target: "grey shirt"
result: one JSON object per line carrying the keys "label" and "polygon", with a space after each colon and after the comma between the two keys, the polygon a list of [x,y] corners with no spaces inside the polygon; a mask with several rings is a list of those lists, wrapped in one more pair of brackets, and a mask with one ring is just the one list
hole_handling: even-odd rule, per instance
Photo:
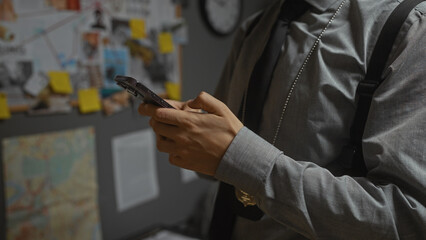
{"label": "grey shirt", "polygon": [[[426,236],[426,71],[425,63],[426,49],[426,2],[421,3],[412,11],[402,27],[394,45],[383,75],[386,79],[375,92],[363,137],[363,154],[368,170],[367,177],[336,177],[330,166],[337,161],[346,161],[338,157],[342,148],[349,140],[349,131],[356,108],[356,87],[366,73],[368,62],[380,31],[390,13],[401,2],[396,0],[306,0],[314,7],[291,24],[284,49],[275,70],[263,112],[260,130],[257,135],[245,127],[238,133],[226,152],[217,170],[215,177],[255,195],[258,206],[267,214],[261,221],[255,222],[238,218],[234,234],[235,239],[422,239]],[[245,22],[235,37],[234,44],[215,95],[227,104],[234,113],[238,112],[254,65],[262,52],[282,3],[278,1],[265,10],[263,14],[254,16]],[[259,16],[258,22],[248,33],[252,20]],[[279,125],[275,146],[272,143]]]}

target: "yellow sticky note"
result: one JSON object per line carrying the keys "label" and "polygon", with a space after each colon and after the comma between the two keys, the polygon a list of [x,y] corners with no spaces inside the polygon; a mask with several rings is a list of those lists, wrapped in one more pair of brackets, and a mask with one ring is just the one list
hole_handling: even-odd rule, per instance
{"label": "yellow sticky note", "polygon": [[78,91],[78,95],[79,109],[81,113],[86,113],[95,112],[101,110],[101,102],[99,96],[98,89],[94,88],[90,88],[88,89],[82,89]]}
{"label": "yellow sticky note", "polygon": [[170,53],[174,51],[174,47],[172,34],[168,32],[162,32],[164,33],[160,33],[158,37],[158,41],[160,53],[165,54]]}
{"label": "yellow sticky note", "polygon": [[141,39],[146,38],[146,34],[145,21],[142,19],[130,19],[129,24],[131,31],[131,37],[134,39]]}
{"label": "yellow sticky note", "polygon": [[5,94],[1,93],[0,94],[0,119],[9,119],[11,116],[9,108],[7,102],[7,98]]}
{"label": "yellow sticky note", "polygon": [[179,83],[167,82],[165,83],[166,91],[167,93],[169,98],[175,100],[180,100],[181,98],[181,88]]}
{"label": "yellow sticky note", "polygon": [[66,94],[71,94],[73,91],[71,84],[70,77],[68,72],[60,71],[49,71],[48,75],[50,79],[50,85],[55,93]]}

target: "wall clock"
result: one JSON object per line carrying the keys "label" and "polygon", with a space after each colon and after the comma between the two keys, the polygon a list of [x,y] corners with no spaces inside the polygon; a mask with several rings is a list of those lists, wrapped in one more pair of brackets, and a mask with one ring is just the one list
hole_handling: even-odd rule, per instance
{"label": "wall clock", "polygon": [[220,36],[230,35],[237,27],[241,18],[242,12],[242,0],[200,0],[200,4],[202,16],[207,25],[211,31]]}

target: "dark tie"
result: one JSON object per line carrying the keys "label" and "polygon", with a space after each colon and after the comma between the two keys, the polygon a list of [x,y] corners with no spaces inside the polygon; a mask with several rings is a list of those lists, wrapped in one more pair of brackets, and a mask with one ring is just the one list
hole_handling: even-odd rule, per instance
{"label": "dark tie", "polygon": [[[310,5],[301,0],[288,0],[283,3],[279,16],[272,29],[269,39],[261,56],[256,63],[249,81],[249,86],[247,90],[247,99],[244,120],[244,124],[251,130],[257,133],[259,129],[263,107],[265,101],[268,93],[274,70],[282,50],[289,23],[307,11]],[[245,207],[236,199],[234,186],[221,182],[219,188],[216,199],[215,206],[210,226],[209,235],[211,240],[219,239],[224,240],[231,238],[236,215],[255,221],[260,220],[264,213],[256,206],[249,206]],[[238,116],[242,117],[242,105]]]}
{"label": "dark tie", "polygon": [[290,22],[306,12],[310,5],[301,0],[287,0],[283,5],[279,16],[274,26],[267,44],[262,55],[257,62],[253,70],[250,80],[247,95],[247,100],[244,120],[244,124],[252,131],[257,133],[259,129],[263,107],[266,99],[272,78],[272,76],[282,49]]}

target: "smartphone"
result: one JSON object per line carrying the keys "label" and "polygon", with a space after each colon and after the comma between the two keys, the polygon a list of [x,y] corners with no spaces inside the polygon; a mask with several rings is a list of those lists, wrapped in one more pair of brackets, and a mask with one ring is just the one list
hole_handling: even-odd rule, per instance
{"label": "smartphone", "polygon": [[141,99],[143,102],[166,108],[175,108],[172,106],[163,99],[156,94],[147,87],[133,78],[128,76],[125,76],[117,75],[114,79],[119,86],[123,88],[129,93],[135,97]]}

